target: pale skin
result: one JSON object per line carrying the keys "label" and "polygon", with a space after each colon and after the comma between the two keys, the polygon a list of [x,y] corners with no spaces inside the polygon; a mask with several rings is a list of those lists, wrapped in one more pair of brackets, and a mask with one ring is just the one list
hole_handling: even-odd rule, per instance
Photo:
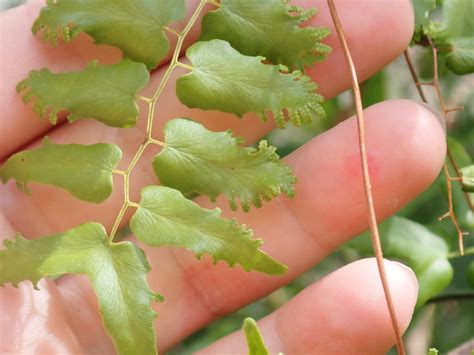
{"label": "pale skin", "polygon": [[[151,288],[165,296],[166,301],[154,307],[159,314],[156,324],[159,350],[165,351],[193,332],[217,318],[262,297],[290,281],[320,261],[341,244],[368,227],[357,143],[356,121],[352,118],[317,137],[285,159],[298,176],[297,195],[294,199],[279,198],[248,214],[230,211],[224,198],[217,202],[226,217],[235,217],[253,229],[265,242],[263,250],[290,267],[287,275],[276,277],[230,268],[222,262],[214,267],[208,258],[199,261],[187,251],[169,248],[145,248],[152,269],[149,278]],[[395,342],[375,261],[365,259],[348,265],[313,284],[281,308],[260,321],[259,325],[271,353],[302,354],[384,354]],[[2,48],[0,75],[1,133],[0,162],[18,150],[39,144],[38,138],[47,132],[52,142],[89,144],[101,141],[119,144],[124,152],[123,167],[127,165],[144,136],[144,117],[135,129],[113,129],[90,120],[53,127],[37,118],[15,93],[15,86],[30,70],[47,66],[56,71],[82,68],[93,57],[104,63],[116,62],[121,54],[114,48],[93,45],[85,35],[71,43],[54,48],[33,37],[29,29],[42,2],[33,1],[27,5],[0,14],[0,41]],[[29,282],[23,282],[17,290],[9,285],[0,290],[0,354],[114,354],[113,346],[103,328],[97,309],[97,303],[86,278],[70,275],[57,280],[39,282],[40,291],[34,291]],[[368,151],[375,203],[379,219],[390,216],[429,186],[441,170],[446,148],[444,130],[435,114],[415,102],[404,100],[392,100],[380,103],[366,110]],[[114,194],[101,206],[77,201],[67,193],[52,187],[31,184],[32,196],[27,196],[11,183],[0,187],[0,238],[12,238],[17,231],[29,238],[37,238],[66,230],[86,221],[99,221],[110,231],[123,200],[120,176],[116,176]],[[370,76],[401,54],[408,44],[413,30],[413,14],[409,0],[338,0],[337,5],[361,81]],[[186,109],[174,97],[175,74],[158,104],[154,136],[160,139],[163,123],[174,117],[190,117],[203,123],[210,129],[219,130],[229,127],[249,142],[254,141],[273,128],[271,123],[263,123],[249,114],[242,120],[226,114]],[[417,283],[412,272],[398,263],[386,262],[386,268],[401,328],[406,329],[412,316],[417,294]],[[341,49],[334,35],[326,42],[334,48],[329,59],[309,71],[318,83],[322,94],[329,99],[350,87],[350,80]],[[149,150],[139,162],[131,181],[131,199],[138,202],[141,186],[157,183],[149,162],[155,151]],[[216,342],[201,352],[215,354],[246,353],[244,336],[238,332]],[[317,25],[333,28],[325,1],[313,0],[311,5],[318,6]],[[141,95],[151,96],[166,68],[164,64],[153,73],[150,85]],[[205,197],[196,201],[206,207],[215,207]],[[195,39],[198,33],[196,28],[187,43]],[[133,210],[129,210],[123,223],[128,221]]]}

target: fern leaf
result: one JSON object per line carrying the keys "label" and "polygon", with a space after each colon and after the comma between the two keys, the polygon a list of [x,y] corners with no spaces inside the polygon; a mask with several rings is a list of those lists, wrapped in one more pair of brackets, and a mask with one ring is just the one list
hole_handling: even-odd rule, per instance
{"label": "fern leaf", "polygon": [[299,71],[285,74],[286,68],[278,65],[267,65],[262,63],[263,57],[244,56],[230,46],[227,42],[220,40],[213,40],[206,42],[198,42],[189,48],[186,53],[193,66],[192,72],[180,77],[177,82],[177,95],[181,102],[191,108],[198,108],[206,110],[218,110],[235,114],[240,117],[249,112],[256,112],[262,120],[266,120],[268,112],[272,114],[278,126],[284,127],[286,117],[295,125],[311,122],[313,118],[324,116],[324,111],[320,104],[324,98],[315,92],[317,85]]}
{"label": "fern leaf", "polygon": [[59,37],[68,42],[81,32],[85,32],[93,38],[97,44],[106,44],[118,47],[122,50],[124,57],[143,63],[150,69],[156,67],[158,63],[167,53],[170,47],[168,39],[164,32],[164,27],[171,22],[183,19],[185,11],[184,0],[156,0],[152,1],[142,0],[56,0],[47,2],[47,6],[42,9],[40,15],[33,24],[32,30],[34,34],[43,31],[43,40],[56,43]]}
{"label": "fern leaf", "polygon": [[326,55],[330,53],[331,47],[319,42],[330,34],[329,29],[306,26],[302,28],[298,25],[310,18],[316,13],[315,9],[305,10],[296,6],[289,6],[288,1],[278,0],[257,1],[253,0],[222,0],[218,9],[205,15],[202,22],[202,30],[200,40],[205,41],[215,39],[220,39],[228,41],[232,47],[244,55],[255,56],[259,55],[265,57],[274,64],[282,64],[292,69],[304,70],[304,66],[309,66],[318,61],[325,59]]}
{"label": "fern leaf", "polygon": [[9,282],[14,286],[23,281],[30,280],[35,286],[39,279],[53,275],[82,274],[88,277],[97,296],[103,322],[117,349],[119,354],[147,354],[156,353],[156,337],[153,323],[156,315],[151,306],[151,302],[160,298],[148,288],[146,276],[150,269],[142,250],[129,242],[108,244],[105,229],[98,223],[88,223],[62,233],[34,240],[27,240],[20,236],[13,241],[5,242],[6,249],[0,251],[0,287]]}
{"label": "fern leaf", "polygon": [[186,195],[194,193],[205,194],[213,200],[223,192],[229,200],[232,208],[236,209],[236,199],[239,199],[244,210],[248,212],[250,203],[260,208],[263,199],[269,200],[277,196],[282,192],[289,196],[293,196],[296,179],[291,169],[280,161],[274,147],[268,146],[266,141],[261,141],[258,148],[251,148],[241,147],[242,139],[233,137],[230,131],[224,132],[213,132],[208,130],[201,124],[185,119],[174,119],[167,123],[164,130],[166,146],[155,158],[153,162],[154,169],[162,184],[179,190]]}
{"label": "fern leaf", "polygon": [[49,117],[50,123],[55,124],[57,120],[57,115],[60,110],[65,110],[69,112],[67,119],[71,122],[81,119],[93,118],[110,126],[117,127],[127,127],[134,126],[138,116],[139,110],[135,100],[138,93],[149,81],[149,73],[143,64],[125,60],[119,63],[107,66],[98,66],[96,62],[92,62],[82,71],[59,73],[52,73],[47,69],[31,71],[28,77],[16,86],[19,93],[23,92],[23,101],[27,103],[33,100],[34,104],[33,109],[41,118]]}
{"label": "fern leaf", "polygon": [[45,138],[41,147],[31,150],[20,152],[11,156],[0,170],[0,176],[4,184],[13,178],[21,190],[28,192],[27,184],[32,181],[55,186],[68,190],[74,196],[85,201],[99,203],[107,199],[111,195],[113,185],[112,170],[116,167],[122,156],[122,152],[118,146],[110,144],[81,145],[75,144],[60,145],[51,143]]}
{"label": "fern leaf", "polygon": [[260,239],[252,239],[252,231],[239,224],[234,220],[220,218],[220,209],[208,210],[200,207],[193,202],[185,198],[179,191],[164,186],[148,186],[143,189],[140,205],[130,222],[131,229],[137,238],[146,244],[154,246],[177,246],[186,248],[197,254],[199,259],[204,254],[210,254],[214,261],[225,260],[231,267],[238,263],[247,271],[254,270],[272,274],[281,274],[286,271],[286,267],[273,259],[259,249],[262,243]]}

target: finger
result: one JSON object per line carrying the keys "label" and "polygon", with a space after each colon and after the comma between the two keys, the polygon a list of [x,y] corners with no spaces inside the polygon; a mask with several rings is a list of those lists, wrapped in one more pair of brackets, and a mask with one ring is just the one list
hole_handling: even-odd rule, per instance
{"label": "finger", "polygon": [[[309,287],[281,308],[258,322],[259,327],[270,353],[299,354],[384,354],[394,345],[395,339],[375,259],[363,259],[350,264],[332,273]],[[418,289],[417,280],[412,271],[402,264],[386,260],[385,265],[388,279],[400,327],[404,331],[410,322],[416,302]],[[247,352],[247,347],[243,333],[239,331],[226,337],[197,353],[202,354],[243,354]]]}
{"label": "finger", "polygon": [[[160,316],[157,323],[157,332],[160,336],[159,344],[164,350],[209,322],[271,292],[290,281],[325,257],[340,244],[367,228],[368,222],[357,143],[357,131],[355,119],[351,118],[310,142],[288,157],[285,161],[294,168],[299,178],[295,199],[279,198],[249,214],[230,212],[224,199],[219,201],[226,216],[233,217],[252,228],[257,236],[265,238],[264,250],[273,257],[289,266],[289,272],[281,277],[274,277],[254,272],[248,273],[239,268],[232,269],[222,262],[215,266],[209,258],[199,261],[190,253],[183,249],[143,247],[153,270],[148,278],[152,288],[164,295],[166,301],[156,307]],[[434,114],[419,104],[404,100],[396,100],[375,105],[365,111],[368,149],[375,204],[379,220],[391,215],[422,191],[435,179],[442,165],[445,152],[445,138],[443,128]],[[64,299],[75,299],[75,305],[81,309],[79,298],[89,305],[95,298],[87,284],[72,277],[59,280]],[[199,199],[202,205],[209,206],[208,199]],[[81,331],[81,324],[75,324],[76,331]],[[187,315],[175,320],[177,314]]]}
{"label": "finger", "polygon": [[[93,205],[76,200],[66,192],[53,187],[31,184],[32,196],[27,196],[16,188],[12,181],[4,191],[5,196],[2,200],[12,224],[26,236],[30,237],[55,233],[75,226],[86,221],[95,220],[110,229],[123,202],[121,177],[116,177],[113,195],[102,205]],[[406,28],[411,28],[413,19],[409,1],[383,1],[384,7],[380,6],[378,1],[374,1],[374,6],[361,6],[359,1],[340,2],[341,17],[348,33],[352,33],[350,38],[361,77],[363,78],[382,68],[386,63],[396,57],[406,46],[410,38]],[[237,135],[246,137],[249,143],[271,130],[271,123],[263,123],[254,116],[250,115],[241,120],[232,115],[211,111],[188,110],[177,101],[174,91],[174,81],[172,81],[163,94],[158,103],[155,135],[160,136],[159,132],[166,121],[176,117],[190,117],[204,123],[209,128],[214,130],[233,129]],[[101,141],[119,144],[125,152],[121,167],[126,166],[144,139],[143,130],[147,123],[142,119],[136,129],[114,129],[92,121],[80,121],[73,125],[61,127],[49,136],[54,143],[77,143],[90,144]],[[320,83],[322,92],[331,95],[350,84],[340,47],[333,43],[334,53],[329,60],[313,71],[314,78]],[[131,198],[136,202],[139,198],[139,191],[145,185],[157,183],[149,162],[157,150],[149,149],[140,161],[131,179]],[[381,31],[382,35],[373,36],[373,29],[376,23],[390,23],[394,31]],[[323,2],[316,2],[322,13],[317,20],[328,26],[331,21]],[[163,70],[152,79],[149,90],[156,87]],[[364,18],[366,22],[372,22],[372,27],[360,24],[359,18]],[[64,208],[66,204],[73,213],[64,214]],[[332,73],[331,77],[320,74],[325,71]],[[378,51],[381,46],[386,49],[382,52]],[[367,56],[372,50],[376,55]],[[125,224],[130,215],[123,219]],[[173,80],[178,76],[175,72]],[[357,50],[363,47],[365,51]]]}

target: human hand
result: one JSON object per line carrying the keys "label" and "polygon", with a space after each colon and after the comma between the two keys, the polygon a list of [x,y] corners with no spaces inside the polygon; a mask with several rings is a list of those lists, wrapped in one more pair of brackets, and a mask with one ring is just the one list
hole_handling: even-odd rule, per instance
{"label": "human hand", "polygon": [[[230,268],[222,264],[215,266],[207,259],[200,261],[186,251],[173,248],[154,249],[144,246],[152,269],[149,278],[151,287],[165,296],[166,301],[156,306],[159,317],[157,321],[158,344],[162,352],[211,321],[265,295],[293,279],[322,259],[343,242],[368,227],[360,166],[355,119],[351,118],[307,144],[286,159],[298,175],[297,196],[290,200],[279,198],[250,214],[229,211],[226,202],[218,201],[226,216],[235,216],[265,239],[264,249],[273,257],[289,266],[289,272],[280,278]],[[348,265],[312,285],[283,307],[260,322],[260,326],[271,352],[333,354],[382,354],[395,342],[376,266],[374,260],[363,260]],[[119,52],[108,47],[96,47],[83,35],[73,44],[52,49],[31,36],[29,28],[41,4],[36,1],[0,15],[2,52],[0,98],[2,106],[0,159],[4,159],[27,144],[37,144],[36,138],[50,129],[48,136],[57,143],[92,143],[103,141],[119,144],[124,151],[123,165],[127,164],[143,137],[143,121],[134,129],[119,130],[86,120],[52,129],[23,105],[14,88],[30,69],[48,66],[55,70],[68,70],[81,67],[93,57],[109,63],[118,60]],[[34,291],[29,283],[22,283],[19,289],[8,287],[0,289],[1,329],[0,352],[17,354],[96,353],[104,354],[113,353],[113,347],[102,326],[95,298],[86,279],[78,276],[66,276],[54,282],[43,280],[39,285],[41,291]],[[382,102],[366,110],[368,148],[375,202],[379,219],[389,216],[422,191],[435,179],[442,165],[445,149],[444,132],[435,115],[419,104],[404,100]],[[27,196],[10,183],[1,187],[0,237],[13,237],[16,231],[30,238],[53,234],[87,221],[96,220],[110,230],[122,201],[121,181],[117,179],[114,194],[102,205],[92,205],[75,200],[65,192],[48,186],[31,185],[32,196]],[[337,6],[361,80],[369,77],[401,53],[409,42],[413,29],[413,16],[409,1],[341,1]],[[231,115],[187,109],[176,102],[172,85],[166,88],[160,101],[156,129],[157,136],[165,121],[174,117],[192,117],[214,131],[230,127],[250,143],[274,127],[249,116],[240,120]],[[343,55],[334,35],[327,41],[334,49],[328,60],[309,71],[320,85],[320,91],[327,99],[348,88],[350,82]],[[416,299],[417,288],[413,273],[396,263],[389,262],[386,266],[401,325],[405,329],[410,319]],[[243,335],[231,335],[202,351],[215,354],[246,352]],[[141,186],[157,183],[147,160],[143,158],[131,182],[131,195],[137,200]],[[319,10],[316,23],[333,29],[325,1],[313,1]],[[149,90],[157,85],[164,69],[154,71]],[[211,206],[207,199],[196,199],[204,206]],[[151,150],[145,154],[150,158],[155,153]]]}

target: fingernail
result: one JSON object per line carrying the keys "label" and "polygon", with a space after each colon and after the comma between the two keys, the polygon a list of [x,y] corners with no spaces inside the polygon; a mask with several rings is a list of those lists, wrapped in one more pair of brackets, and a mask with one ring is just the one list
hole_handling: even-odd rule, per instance
{"label": "fingernail", "polygon": [[446,126],[446,121],[441,112],[431,105],[427,104],[423,102],[417,102],[418,104],[422,106],[426,109],[433,113],[434,117],[435,116],[442,127],[446,136],[447,133]]}
{"label": "fingernail", "polygon": [[416,295],[418,295],[418,290],[419,288],[418,281],[415,274],[412,269],[402,263],[395,261],[391,261],[391,263],[395,266],[409,279],[413,286],[416,291]]}

